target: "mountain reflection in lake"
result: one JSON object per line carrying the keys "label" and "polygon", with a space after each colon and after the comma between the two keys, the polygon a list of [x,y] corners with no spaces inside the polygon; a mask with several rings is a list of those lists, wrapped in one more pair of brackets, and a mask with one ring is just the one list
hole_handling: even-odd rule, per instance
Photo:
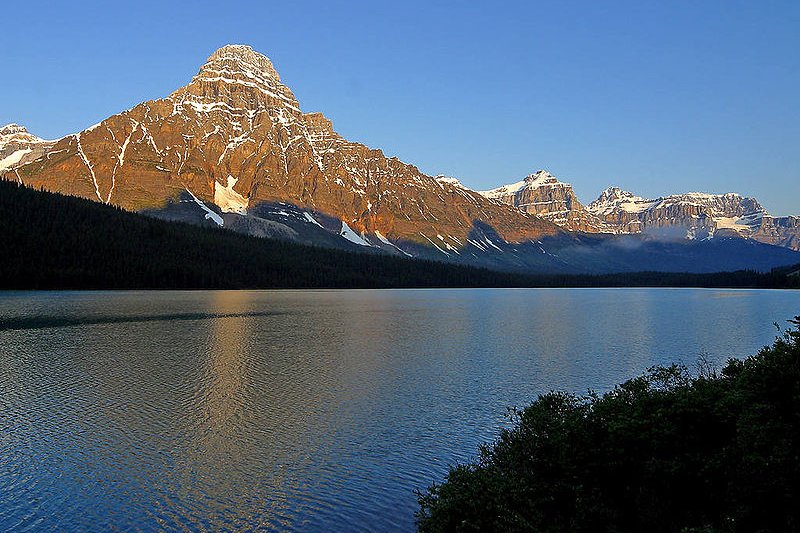
{"label": "mountain reflection in lake", "polygon": [[774,324],[800,313],[799,292],[638,289],[568,289],[554,290],[267,291],[1,293],[0,299],[0,529],[124,529],[411,530],[416,502],[413,491],[445,476],[448,464],[473,457],[479,443],[491,441],[503,425],[506,407],[524,405],[550,389],[605,390],[655,364],[682,361],[690,365],[702,354],[716,362],[753,353],[776,336]]}

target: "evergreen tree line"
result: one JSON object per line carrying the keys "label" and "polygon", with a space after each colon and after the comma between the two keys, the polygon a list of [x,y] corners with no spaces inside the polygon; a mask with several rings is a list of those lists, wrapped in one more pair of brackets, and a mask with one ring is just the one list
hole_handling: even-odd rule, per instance
{"label": "evergreen tree line", "polygon": [[799,267],[763,273],[744,271],[709,274],[693,274],[648,272],[586,276],[568,275],[530,275],[377,254],[364,254],[307,246],[285,241],[251,237],[226,230],[158,220],[88,200],[33,189],[8,181],[0,181],[0,242],[5,252],[0,264],[0,289],[218,288],[367,288],[442,287],[598,287],[655,286],[750,287],[779,288],[800,287],[800,276],[789,275]]}

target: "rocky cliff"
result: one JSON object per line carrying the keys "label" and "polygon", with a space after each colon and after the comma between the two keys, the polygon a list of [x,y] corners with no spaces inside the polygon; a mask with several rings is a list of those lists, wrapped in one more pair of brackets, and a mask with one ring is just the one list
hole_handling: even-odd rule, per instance
{"label": "rocky cliff", "polygon": [[665,196],[655,199],[646,199],[615,187],[611,187],[602,192],[600,197],[587,206],[587,210],[605,223],[619,227],[621,231],[629,233],[641,232],[668,237],[696,239],[707,239],[715,236],[733,236],[747,238],[796,250],[800,249],[800,217],[772,217],[756,199],[733,193],[720,194],[690,193]]}
{"label": "rocky cliff", "polygon": [[586,210],[575,195],[571,184],[559,181],[555,177],[545,170],[539,170],[518,182],[480,193],[484,196],[514,206],[526,213],[539,216],[571,231],[577,231],[597,233],[603,232],[612,233],[616,232],[616,227],[606,223]]}
{"label": "rocky cliff", "polygon": [[690,193],[671,195],[653,199],[644,198],[616,187],[609,187],[596,199],[585,207],[578,199],[569,183],[562,182],[546,171],[540,170],[517,182],[480,193],[484,196],[516,207],[526,213],[538,216],[569,230],[589,233],[628,234],[643,233],[651,237],[670,240],[693,239],[709,239],[719,236],[749,238],[765,243],[800,250],[800,217],[772,217],[755,198],[745,197],[735,193],[720,194]]}

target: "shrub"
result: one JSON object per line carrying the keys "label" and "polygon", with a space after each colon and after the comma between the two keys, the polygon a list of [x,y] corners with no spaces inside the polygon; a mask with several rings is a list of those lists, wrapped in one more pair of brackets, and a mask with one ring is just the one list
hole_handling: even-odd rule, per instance
{"label": "shrub", "polygon": [[795,317],[792,328],[781,335],[774,344],[743,360],[730,360],[719,374],[706,368],[694,377],[684,366],[656,367],[602,395],[580,396],[556,391],[542,396],[524,410],[515,412],[513,428],[502,431],[494,444],[482,448],[476,463],[452,467],[445,481],[419,494],[418,529],[424,532],[447,531],[792,531],[800,529],[800,317]]}

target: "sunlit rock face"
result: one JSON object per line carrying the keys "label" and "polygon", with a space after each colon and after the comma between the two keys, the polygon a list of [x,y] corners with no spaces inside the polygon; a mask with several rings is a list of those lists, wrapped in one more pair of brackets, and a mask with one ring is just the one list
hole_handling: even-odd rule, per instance
{"label": "sunlit rock face", "polygon": [[569,230],[596,233],[613,233],[618,232],[616,226],[607,224],[587,211],[577,198],[571,184],[562,182],[545,170],[539,170],[516,183],[505,185],[495,189],[481,192],[485,197],[498,200],[504,203],[515,206],[523,212],[541,217]]}
{"label": "sunlit rock face", "polygon": [[[433,242],[444,252],[463,247],[476,224],[488,224],[507,242],[520,242],[563,233],[556,225],[460,186],[425,175],[412,165],[341,137],[334,131],[331,121],[320,113],[305,113],[268,58],[245,45],[227,45],[212,54],[190,83],[162,99],[145,102],[78,133],[64,137],[41,153],[6,172],[5,177],[34,186],[117,205],[129,210],[156,210],[188,198],[215,211],[251,216],[259,205],[283,202],[319,217],[338,219],[338,227],[329,228],[340,235],[346,225],[352,233],[377,246],[394,249],[383,241],[428,245]],[[224,217],[209,212],[206,217],[221,224]]]}

